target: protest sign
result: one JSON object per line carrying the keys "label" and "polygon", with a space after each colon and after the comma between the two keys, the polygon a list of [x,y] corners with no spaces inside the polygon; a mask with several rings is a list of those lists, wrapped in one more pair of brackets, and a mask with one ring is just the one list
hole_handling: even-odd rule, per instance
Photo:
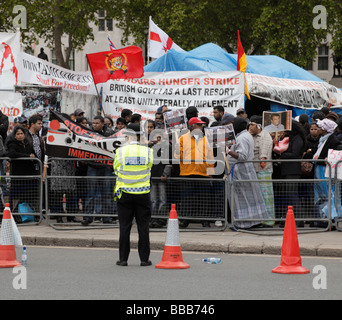
{"label": "protest sign", "polygon": [[43,116],[43,119],[47,121],[49,117],[49,111],[52,109],[58,112],[62,111],[61,110],[62,96],[62,89],[57,87],[51,87],[29,86],[15,86],[15,92],[20,93],[23,99],[23,105],[22,116],[29,118],[35,114],[39,114]]}
{"label": "protest sign", "polygon": [[119,117],[123,109],[129,109],[142,115],[142,120],[153,119],[157,109],[161,106],[166,105],[169,110],[192,107],[197,107],[200,116],[212,117],[213,107],[218,106],[223,106],[227,112],[235,114],[238,109],[244,107],[244,77],[243,73],[238,71],[209,73],[198,71],[185,72],[145,73],[144,77],[137,79],[110,80],[103,85],[103,91],[102,104],[105,114],[115,120]]}
{"label": "protest sign", "polygon": [[14,86],[18,83],[18,57],[20,50],[20,32],[14,33],[10,33],[0,32],[0,90],[13,90]]}
{"label": "protest sign", "polygon": [[113,165],[114,151],[123,144],[125,140],[125,136],[120,132],[115,135],[108,137],[103,136],[90,129],[84,127],[74,122],[68,117],[53,111],[51,111],[51,115],[47,138],[47,154],[49,157],[68,158],[74,158],[93,159],[100,164]]}
{"label": "protest sign", "polygon": [[21,81],[26,83],[49,87],[60,87],[68,91],[92,95],[97,95],[96,90],[91,73],[89,72],[81,72],[69,70],[30,55],[22,52],[19,55],[19,64],[18,62],[19,77]]}
{"label": "protest sign", "polygon": [[263,113],[263,130],[267,131],[268,132],[273,132],[290,131],[292,128],[292,111],[274,112],[270,112],[266,111],[264,112]]}
{"label": "protest sign", "polygon": [[[330,163],[331,169],[331,177],[334,178],[335,178],[335,174],[337,174],[336,177],[339,181],[340,180],[342,179],[342,162],[341,162],[338,164],[337,164],[339,161],[342,161],[342,151],[338,150],[329,149],[328,152],[328,157],[327,161]],[[328,164],[326,167],[325,176],[326,178],[330,178],[330,170]]]}
{"label": "protest sign", "polygon": [[23,101],[21,94],[17,93],[9,92],[1,92],[0,90],[0,110],[4,115],[8,116],[9,121],[9,125],[8,132],[12,131],[14,124],[14,119],[22,115],[23,110],[22,103],[23,105],[22,99]]}
{"label": "protest sign", "polygon": [[225,150],[225,146],[229,148],[236,143],[236,139],[234,130],[232,124],[228,124],[227,126],[220,126],[205,128],[205,135],[207,138],[210,147],[212,148],[216,148],[220,147],[222,149],[220,150]]}
{"label": "protest sign", "polygon": [[271,77],[255,74],[247,73],[246,78],[250,94],[265,99],[281,103],[281,104],[303,108],[311,108],[320,109],[324,107],[342,106],[342,91],[333,86],[325,82],[301,80],[281,78]]}
{"label": "protest sign", "polygon": [[177,109],[179,110],[175,110],[163,113],[166,133],[171,134],[171,133],[176,131],[180,131],[187,128],[187,121],[185,113],[185,109]]}

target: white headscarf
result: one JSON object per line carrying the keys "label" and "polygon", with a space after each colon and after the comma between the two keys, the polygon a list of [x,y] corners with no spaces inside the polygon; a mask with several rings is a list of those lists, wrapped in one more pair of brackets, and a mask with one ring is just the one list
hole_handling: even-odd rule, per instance
{"label": "white headscarf", "polygon": [[337,126],[337,124],[333,121],[328,119],[324,119],[322,120],[318,120],[317,123],[318,127],[327,132],[330,133],[334,132]]}

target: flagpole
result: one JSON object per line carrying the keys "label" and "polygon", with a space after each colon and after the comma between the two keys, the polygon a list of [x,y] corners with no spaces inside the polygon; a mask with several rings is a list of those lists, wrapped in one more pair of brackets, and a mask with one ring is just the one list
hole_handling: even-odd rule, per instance
{"label": "flagpole", "polygon": [[[104,117],[106,116],[104,112],[104,110],[102,104],[102,99],[98,91],[97,85],[96,84],[93,78],[94,85],[97,93],[97,95],[99,100],[99,104],[102,114],[103,112]],[[93,74],[91,66],[88,59],[88,56],[86,55],[88,63],[90,69],[92,74]]]}

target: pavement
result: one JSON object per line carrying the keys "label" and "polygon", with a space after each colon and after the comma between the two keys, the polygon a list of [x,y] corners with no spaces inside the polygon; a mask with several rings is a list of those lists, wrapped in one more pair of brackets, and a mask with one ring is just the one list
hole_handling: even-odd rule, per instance
{"label": "pavement", "polygon": [[[265,235],[265,231],[260,231],[258,235],[244,232],[237,232],[228,228],[224,230],[218,230],[213,227],[209,231],[198,229],[180,229],[180,239],[182,251],[192,251],[214,253],[243,254],[255,254],[280,255],[284,236],[280,233],[273,235]],[[80,224],[76,225],[77,230],[70,230],[70,226],[65,230],[57,225],[50,226],[45,219],[39,225],[18,225],[24,244],[28,246],[48,246],[71,247],[100,248],[118,248],[119,232],[119,227],[100,229],[98,224],[94,223],[87,227],[80,227]],[[314,232],[302,234],[298,229],[298,239],[300,248],[301,256],[342,257],[342,232],[336,230],[321,232]],[[165,230],[154,231],[152,228],[150,234],[151,250],[164,250],[166,235],[166,227]],[[138,244],[138,236],[136,227],[134,224],[131,234],[131,248],[137,248]],[[55,220],[50,220],[51,224]]]}

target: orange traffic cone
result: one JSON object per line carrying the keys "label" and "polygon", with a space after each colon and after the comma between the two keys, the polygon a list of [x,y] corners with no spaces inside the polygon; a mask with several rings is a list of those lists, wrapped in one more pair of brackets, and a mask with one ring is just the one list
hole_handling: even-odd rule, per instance
{"label": "orange traffic cone", "polygon": [[16,255],[14,241],[12,225],[10,208],[8,203],[6,202],[1,226],[0,241],[0,268],[10,268],[22,265],[16,259]]}
{"label": "orange traffic cone", "polygon": [[177,214],[175,207],[177,207],[173,203],[170,213],[168,224],[166,240],[163,256],[161,262],[155,266],[156,268],[167,269],[186,269],[191,267],[183,261],[183,259],[180,244],[179,232],[179,228]]}
{"label": "orange traffic cone", "polygon": [[293,206],[289,206],[285,225],[283,241],[282,249],[281,264],[276,268],[272,270],[273,273],[290,274],[306,274],[311,272],[302,266],[302,261],[301,259],[297,232],[293,210]]}

